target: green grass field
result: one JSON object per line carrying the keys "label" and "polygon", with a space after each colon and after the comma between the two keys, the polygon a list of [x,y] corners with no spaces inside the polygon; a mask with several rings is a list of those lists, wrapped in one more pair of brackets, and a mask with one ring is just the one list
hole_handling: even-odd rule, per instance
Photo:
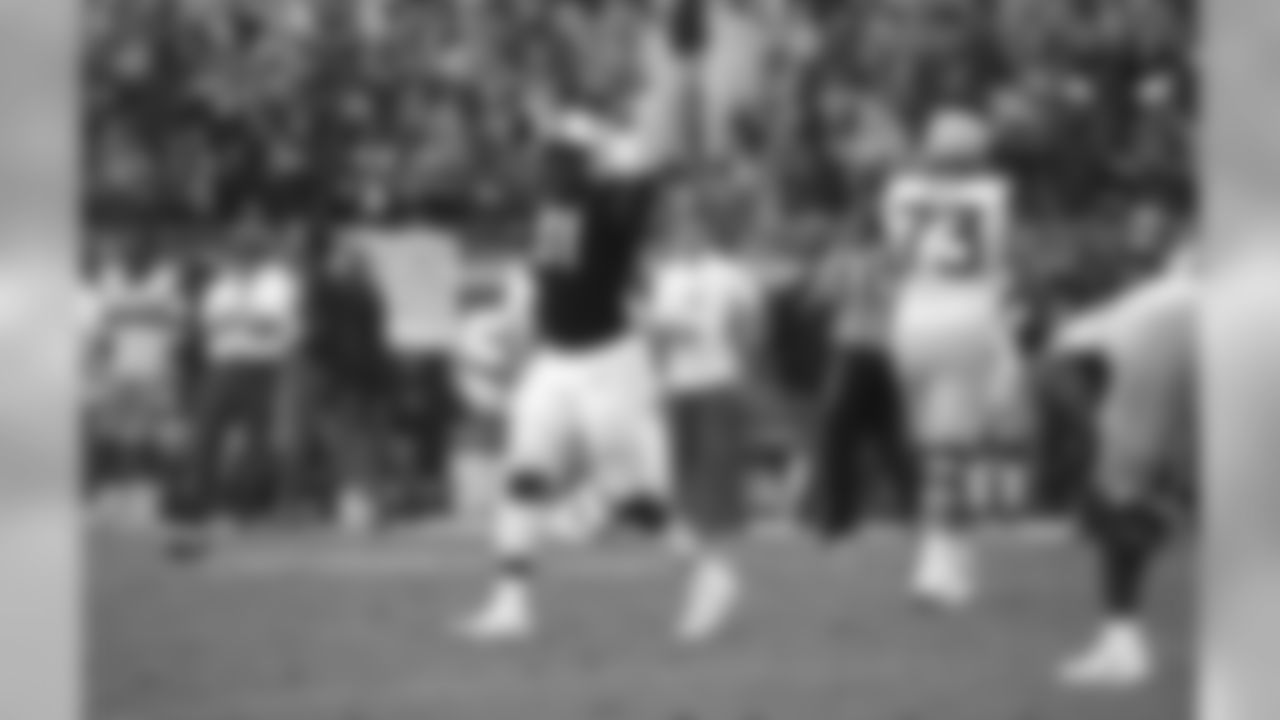
{"label": "green grass field", "polygon": [[756,540],[745,550],[753,592],[735,631],[705,648],[681,648],[668,638],[681,584],[678,566],[651,548],[613,547],[562,552],[547,570],[543,635],[518,647],[473,647],[451,636],[451,625],[481,596],[483,548],[460,535],[424,532],[363,543],[300,533],[239,540],[204,568],[178,568],[167,563],[147,537],[100,529],[93,535],[89,648],[90,716],[96,720],[1179,720],[1192,718],[1192,552],[1183,546],[1167,559],[1156,578],[1153,611],[1165,667],[1159,683],[1135,694],[1089,697],[1056,688],[1052,675],[1063,654],[1078,649],[1088,637],[1093,603],[1089,558],[1074,543],[1036,544],[996,536],[987,543],[987,598],[968,615],[949,617],[925,614],[905,600],[902,591],[908,556],[905,537],[887,531],[826,553],[794,540]]}

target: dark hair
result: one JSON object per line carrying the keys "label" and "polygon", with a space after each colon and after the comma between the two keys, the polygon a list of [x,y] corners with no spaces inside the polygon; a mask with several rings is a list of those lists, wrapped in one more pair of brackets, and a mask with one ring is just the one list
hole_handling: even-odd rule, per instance
{"label": "dark hair", "polygon": [[539,161],[539,182],[538,199],[540,205],[557,204],[578,205],[583,203],[593,181],[593,170],[588,150],[581,145],[563,140],[555,140],[547,144],[541,151]]}
{"label": "dark hair", "polygon": [[669,21],[669,38],[676,51],[686,58],[700,55],[706,48],[710,33],[710,20],[705,0],[677,0]]}

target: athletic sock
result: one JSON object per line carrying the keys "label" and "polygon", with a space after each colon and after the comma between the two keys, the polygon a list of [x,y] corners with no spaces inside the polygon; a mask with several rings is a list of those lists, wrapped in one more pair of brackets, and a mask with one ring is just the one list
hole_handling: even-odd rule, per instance
{"label": "athletic sock", "polygon": [[530,574],[540,535],[539,526],[540,519],[532,507],[521,501],[508,501],[496,510],[494,542],[500,568],[504,575],[527,578]]}
{"label": "athletic sock", "polygon": [[739,590],[738,574],[735,565],[723,551],[704,546],[695,552],[690,569],[686,598],[680,621],[679,633],[685,640],[701,640],[718,631],[729,619],[738,600]]}
{"label": "athletic sock", "polygon": [[543,506],[547,485],[542,478],[529,474],[520,474],[513,478],[509,495],[499,502],[494,520],[494,549],[497,556],[500,594],[516,598],[523,604],[527,598],[535,569],[536,556],[544,538],[546,517]]}

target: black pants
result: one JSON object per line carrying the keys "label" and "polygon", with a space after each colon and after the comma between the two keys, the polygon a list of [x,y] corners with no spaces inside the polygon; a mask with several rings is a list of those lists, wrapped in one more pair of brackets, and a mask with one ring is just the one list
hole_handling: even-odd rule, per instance
{"label": "black pants", "polygon": [[802,509],[812,527],[818,534],[829,537],[841,536],[854,530],[878,501],[887,505],[887,510],[895,513],[909,513],[915,505],[916,477],[912,463],[901,387],[889,354],[882,348],[870,346],[840,348],[834,353],[812,460],[812,476]]}
{"label": "black pants", "polygon": [[279,415],[282,368],[279,364],[267,362],[235,362],[212,365],[207,369],[195,411],[193,440],[188,467],[167,485],[165,506],[168,517],[176,523],[199,523],[221,513],[230,513],[242,517],[260,516],[274,509],[285,469],[279,431]]}
{"label": "black pants", "polygon": [[384,393],[336,378],[314,374],[309,385],[312,431],[311,439],[316,477],[321,478],[322,500],[331,507],[343,488],[358,487],[381,503],[387,493],[390,479],[388,446],[390,406]]}
{"label": "black pants", "polygon": [[433,514],[446,511],[451,503],[449,469],[453,437],[459,415],[459,402],[453,389],[450,358],[442,351],[399,356],[396,361],[394,428],[402,462],[388,499],[394,512],[412,515]]}
{"label": "black pants", "polygon": [[1097,408],[1105,382],[1104,371],[1097,367],[1102,360],[1084,352],[1042,358],[1035,368],[1035,405],[1037,412],[1037,439],[1034,457],[1037,510],[1044,515],[1061,517],[1073,515],[1080,510],[1086,496],[1097,453],[1095,432]]}

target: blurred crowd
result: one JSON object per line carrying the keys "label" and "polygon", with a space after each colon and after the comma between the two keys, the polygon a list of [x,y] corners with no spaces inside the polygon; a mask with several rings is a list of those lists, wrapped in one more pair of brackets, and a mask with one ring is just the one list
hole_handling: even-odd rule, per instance
{"label": "blurred crowd", "polygon": [[[89,464],[104,476],[141,463],[151,475],[183,477],[165,501],[173,515],[209,513],[214,459],[234,444],[277,478],[216,492],[269,488],[276,497],[240,497],[232,503],[269,507],[338,464],[360,479],[386,475],[387,504],[429,512],[449,503],[443,485],[456,405],[448,347],[401,325],[400,304],[347,268],[336,228],[443,226],[467,248],[516,236],[539,180],[536,116],[541,105],[586,104],[656,126],[720,232],[784,253],[818,234],[840,235],[822,219],[873,214],[882,178],[912,159],[927,120],[940,109],[962,107],[982,119],[994,141],[995,159],[1017,188],[1016,245],[1028,251],[1031,291],[1048,303],[1083,302],[1123,283],[1129,258],[1195,213],[1195,20],[1187,0],[350,0],[98,0],[86,6],[84,212],[99,315],[116,305],[164,328],[159,346],[143,347],[135,376],[99,384],[104,397],[90,400]],[[771,314],[778,384],[812,385],[821,376],[819,333],[781,290]],[[120,441],[156,435],[166,439],[152,456],[119,452]],[[163,259],[209,251],[227,262],[163,263]],[[154,368],[162,367],[164,392],[157,394]],[[331,483],[319,503],[336,501]]]}
{"label": "blurred crowd", "polygon": [[1055,218],[1115,214],[1137,197],[1157,193],[1190,201],[1193,158],[1195,25],[1188,0],[462,0],[279,0],[103,0],[88,5],[85,50],[88,214],[97,222],[205,224],[225,220],[247,201],[264,205],[280,216],[371,221],[426,219],[489,224],[518,207],[535,177],[528,109],[532,98],[628,94],[636,114],[691,104],[672,73],[701,77],[697,126],[702,157],[741,166],[772,203],[789,212],[816,203],[854,203],[879,172],[909,153],[923,118],[939,106],[962,104],[983,113],[995,131],[1001,162],[1017,176],[1024,216]]}

